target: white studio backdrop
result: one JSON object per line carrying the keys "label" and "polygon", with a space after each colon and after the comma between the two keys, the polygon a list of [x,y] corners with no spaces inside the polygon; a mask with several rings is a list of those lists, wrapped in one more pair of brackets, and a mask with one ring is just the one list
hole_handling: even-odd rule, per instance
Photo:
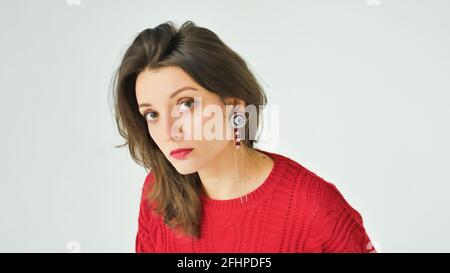
{"label": "white studio backdrop", "polygon": [[260,147],[288,156],[337,186],[350,204],[362,214],[367,232],[380,252],[450,252],[450,224],[448,195],[450,191],[450,48],[450,1],[445,0],[239,1],[129,1],[83,0],[11,1],[1,0],[0,5],[0,122],[1,126],[0,181],[0,252],[133,252],[141,188],[146,174],[144,169],[133,162],[126,148],[113,148],[123,142],[118,133],[112,111],[110,81],[124,51],[138,32],[171,19],[179,26],[187,19],[212,30],[245,59],[265,89],[271,104],[279,108],[278,144],[262,143]]}

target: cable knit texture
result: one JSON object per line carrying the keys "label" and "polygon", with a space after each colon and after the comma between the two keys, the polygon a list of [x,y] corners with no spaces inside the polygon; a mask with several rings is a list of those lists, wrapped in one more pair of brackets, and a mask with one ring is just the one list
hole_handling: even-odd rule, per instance
{"label": "cable knit texture", "polygon": [[335,185],[325,180],[288,157],[275,153],[256,149],[274,159],[274,164],[269,175],[259,187],[247,195],[247,201],[242,204],[240,198],[225,200],[214,200],[201,193],[200,197],[202,202],[201,234],[199,239],[186,236],[179,237],[163,223],[162,218],[153,211],[151,206],[144,197],[154,181],[152,171],[146,176],[142,191],[135,246],[135,252],[176,252],[180,253],[195,252],[207,253],[212,252],[231,253],[238,252],[255,253],[259,252],[270,253],[304,252],[313,253],[332,252],[363,253],[376,252],[372,245],[363,225],[362,216],[344,198]]}

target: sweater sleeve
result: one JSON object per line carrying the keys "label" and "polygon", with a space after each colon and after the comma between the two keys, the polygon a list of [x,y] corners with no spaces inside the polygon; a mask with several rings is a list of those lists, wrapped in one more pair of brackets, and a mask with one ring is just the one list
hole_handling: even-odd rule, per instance
{"label": "sweater sleeve", "polygon": [[349,205],[349,204],[338,190],[335,185],[326,181],[322,180],[323,184],[319,199],[318,207],[314,212],[309,231],[304,248],[305,252],[340,253],[375,253],[376,251],[369,238],[363,225],[363,220],[359,212]]}
{"label": "sweater sleeve", "polygon": [[155,220],[153,218],[152,211],[146,198],[147,193],[151,184],[153,176],[152,176],[151,171],[147,176],[144,183],[141,196],[139,212],[138,221],[138,230],[136,235],[135,246],[135,253],[148,252],[155,252],[154,241]]}

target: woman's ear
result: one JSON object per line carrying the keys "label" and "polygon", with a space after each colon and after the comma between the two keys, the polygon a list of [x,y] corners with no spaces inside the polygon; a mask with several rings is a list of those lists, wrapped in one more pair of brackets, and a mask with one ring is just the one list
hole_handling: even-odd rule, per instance
{"label": "woman's ear", "polygon": [[227,97],[223,99],[225,100],[224,101],[225,105],[235,105],[240,110],[244,110],[246,106],[246,102],[243,100],[236,97]]}
{"label": "woman's ear", "polygon": [[237,109],[244,111],[246,106],[246,102],[243,100],[238,98],[234,98],[234,105],[239,106],[239,108]]}
{"label": "woman's ear", "polygon": [[225,105],[239,105],[245,108],[246,104],[247,105],[244,100],[240,99],[236,97],[227,97],[223,98],[223,103],[224,101]]}
{"label": "woman's ear", "polygon": [[245,112],[246,102],[238,98],[234,97],[227,97],[222,99],[225,105],[225,109],[224,113],[225,117],[229,118],[235,112]]}

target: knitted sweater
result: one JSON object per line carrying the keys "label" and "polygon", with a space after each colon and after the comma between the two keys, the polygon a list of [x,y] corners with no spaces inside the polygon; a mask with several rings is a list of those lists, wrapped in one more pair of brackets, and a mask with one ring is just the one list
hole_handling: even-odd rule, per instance
{"label": "knitted sweater", "polygon": [[151,170],[146,177],[142,191],[135,246],[135,252],[176,252],[180,253],[195,252],[220,252],[224,253],[243,252],[251,253],[300,252],[376,252],[372,245],[363,225],[363,217],[344,198],[335,185],[325,180],[293,160],[282,155],[257,149],[274,159],[274,164],[270,173],[262,184],[247,195],[247,202],[241,203],[241,198],[222,200],[214,200],[201,193],[202,213],[200,235],[198,239],[186,236],[178,237],[151,208],[144,196],[154,180]]}

